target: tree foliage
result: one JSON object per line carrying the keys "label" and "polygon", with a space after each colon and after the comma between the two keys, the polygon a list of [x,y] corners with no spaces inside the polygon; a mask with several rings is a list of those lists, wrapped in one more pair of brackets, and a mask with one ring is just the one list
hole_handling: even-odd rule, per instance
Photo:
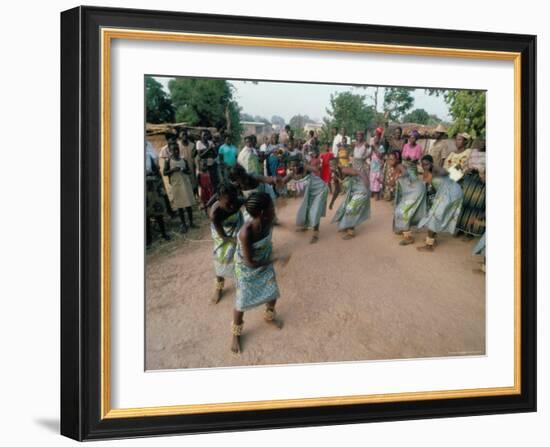
{"label": "tree foliage", "polygon": [[435,125],[443,122],[438,116],[434,114],[430,114],[424,109],[415,109],[405,115],[402,122],[414,123],[428,125]]}
{"label": "tree foliage", "polygon": [[282,117],[277,115],[273,115],[271,119],[271,123],[275,125],[280,125],[278,126],[284,127],[286,123],[285,124],[285,119]]}
{"label": "tree foliage", "polygon": [[330,100],[330,107],[326,109],[329,119],[325,119],[324,126],[326,130],[336,126],[337,128],[345,127],[350,135],[359,130],[365,131],[376,119],[376,114],[373,106],[365,104],[365,95],[360,95],[349,92],[343,92],[336,94],[332,94]]}
{"label": "tree foliage", "polygon": [[466,132],[474,137],[481,138],[485,138],[486,132],[486,95],[485,91],[428,89],[428,94],[437,96],[443,95],[445,101],[449,107],[449,112],[453,119],[453,123],[448,130],[449,136],[453,136],[461,132]]}
{"label": "tree foliage", "polygon": [[156,124],[163,123],[173,123],[175,119],[175,111],[171,100],[159,82],[152,77],[148,76],[145,79],[145,90],[146,112],[146,122]]}
{"label": "tree foliage", "polygon": [[239,140],[241,131],[240,116],[240,107],[233,97],[233,88],[226,80],[220,80],[185,78],[170,80],[169,88],[176,115],[177,122],[185,122],[191,126],[215,127],[221,132],[226,132],[235,143]]}
{"label": "tree foliage", "polygon": [[316,122],[307,115],[303,115],[297,114],[299,115],[295,115],[290,119],[289,124],[294,131],[303,131],[304,128],[306,124]]}
{"label": "tree foliage", "polygon": [[404,122],[422,124],[428,124],[430,119],[430,115],[425,109],[419,108],[420,109],[415,109],[405,115],[403,119]]}
{"label": "tree foliage", "polygon": [[398,121],[413,107],[414,99],[411,93],[412,89],[401,87],[391,87],[385,89],[384,94],[383,108],[388,118],[392,121]]}

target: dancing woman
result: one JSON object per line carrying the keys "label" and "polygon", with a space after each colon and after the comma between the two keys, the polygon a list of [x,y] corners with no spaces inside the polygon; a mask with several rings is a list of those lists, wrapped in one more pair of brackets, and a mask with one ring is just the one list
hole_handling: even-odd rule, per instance
{"label": "dancing woman", "polygon": [[231,184],[222,184],[219,189],[217,194],[218,198],[214,203],[210,211],[211,227],[211,235],[214,242],[214,248],[213,253],[216,278],[215,291],[212,301],[215,304],[219,302],[222,296],[226,278],[234,279],[234,264],[233,260],[236,248],[236,239],[238,232],[244,223],[244,219],[240,210],[242,202],[238,195],[237,189]]}
{"label": "dancing woman", "polygon": [[437,233],[445,233],[454,234],[459,216],[462,208],[463,194],[462,190],[459,184],[450,178],[446,170],[433,166],[431,175],[427,176],[426,181],[430,183],[436,191],[433,199],[433,203],[425,217],[422,218],[418,225],[418,229],[425,228],[429,231],[424,245],[416,249],[420,251],[432,252],[435,246]]}
{"label": "dancing woman", "polygon": [[303,174],[305,170],[307,173],[303,178],[296,181],[303,185],[304,193],[303,199],[297,213],[296,219],[297,231],[305,231],[309,228],[313,228],[313,234],[310,243],[314,243],[318,241],[319,237],[319,228],[321,218],[325,216],[326,212],[328,193],[328,185],[323,181],[319,175],[319,168],[311,165],[306,165],[305,167],[297,168],[296,174]]}
{"label": "dancing woman", "polygon": [[[336,212],[331,223],[337,223],[339,230],[345,232],[343,239],[348,240],[355,237],[355,227],[367,220],[370,216],[370,202],[369,179],[365,172],[348,167],[338,167],[338,175],[344,177],[343,184],[347,191],[344,200]],[[340,183],[335,187],[331,204],[333,204],[340,191]]]}
{"label": "dancing woman", "polygon": [[[241,352],[241,340],[244,312],[261,305],[265,304],[264,321],[278,328],[282,328],[282,321],[276,317],[275,306],[280,294],[273,265],[276,260],[272,255],[272,231],[275,214],[274,204],[268,193],[253,193],[246,201],[244,206],[251,219],[244,224],[237,235],[237,247],[235,256],[236,298],[232,326],[232,337],[231,350],[236,353]],[[284,263],[289,258],[281,258]]]}
{"label": "dancing woman", "polygon": [[404,160],[402,164],[398,165],[399,175],[396,181],[395,186],[394,212],[393,227],[394,232],[402,235],[402,239],[398,245],[406,246],[414,243],[413,233],[412,229],[419,224],[420,220],[425,216],[427,210],[426,203],[426,188],[424,183],[418,173],[416,161]]}

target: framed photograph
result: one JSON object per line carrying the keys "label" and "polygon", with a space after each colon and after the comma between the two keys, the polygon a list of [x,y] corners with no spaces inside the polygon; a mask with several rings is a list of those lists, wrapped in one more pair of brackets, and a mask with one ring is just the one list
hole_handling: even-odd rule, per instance
{"label": "framed photograph", "polygon": [[61,13],[61,312],[61,434],[81,440],[536,411],[536,106],[535,36],[479,32],[88,7],[79,7]]}

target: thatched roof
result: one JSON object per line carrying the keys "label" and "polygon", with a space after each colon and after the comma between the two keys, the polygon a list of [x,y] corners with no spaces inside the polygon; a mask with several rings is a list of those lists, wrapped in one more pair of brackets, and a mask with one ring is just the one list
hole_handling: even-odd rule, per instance
{"label": "thatched roof", "polygon": [[413,130],[417,130],[420,135],[420,138],[434,138],[435,128],[436,130],[437,125],[426,125],[414,123],[391,123],[387,126],[391,134],[396,127],[401,127],[403,131],[403,136],[408,137]]}
{"label": "thatched roof", "polygon": [[206,130],[210,131],[213,136],[218,135],[219,131],[214,127],[210,127],[190,126],[184,122],[178,123],[168,123],[158,124],[146,123],[146,135],[148,136],[165,134],[169,132],[178,131],[178,133],[181,129],[186,128],[190,136],[193,140],[199,139],[202,131]]}

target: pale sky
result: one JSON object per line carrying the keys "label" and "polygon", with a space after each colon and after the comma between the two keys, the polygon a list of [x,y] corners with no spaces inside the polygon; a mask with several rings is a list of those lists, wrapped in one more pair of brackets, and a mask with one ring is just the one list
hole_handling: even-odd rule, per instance
{"label": "pale sky", "polygon": [[[292,116],[300,114],[306,115],[319,122],[327,116],[326,109],[330,103],[330,94],[348,91],[361,95],[372,96],[374,91],[373,86],[366,89],[349,86],[329,84],[316,84],[260,81],[256,84],[249,81],[229,81],[235,88],[234,97],[242,108],[242,113],[247,113],[253,116],[259,115],[268,119],[275,115],[282,116],[288,124]],[[451,121],[448,108],[442,97],[429,96],[423,89],[415,89],[412,93],[415,101],[411,110],[418,108],[423,108],[430,114],[434,114],[446,121]],[[168,82],[173,77],[155,77],[164,87],[168,93]],[[382,106],[384,88],[380,88],[378,104],[379,112]],[[372,104],[373,100],[367,97],[366,102]]]}

